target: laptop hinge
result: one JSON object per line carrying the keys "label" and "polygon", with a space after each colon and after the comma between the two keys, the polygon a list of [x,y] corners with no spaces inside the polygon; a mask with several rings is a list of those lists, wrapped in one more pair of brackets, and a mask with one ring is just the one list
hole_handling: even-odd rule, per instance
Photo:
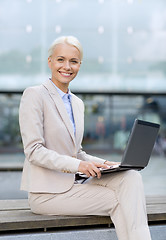
{"label": "laptop hinge", "polygon": [[135,166],[129,166],[131,165],[127,166],[121,165],[118,167],[122,168],[135,169],[140,169],[140,170],[144,168],[145,167]]}

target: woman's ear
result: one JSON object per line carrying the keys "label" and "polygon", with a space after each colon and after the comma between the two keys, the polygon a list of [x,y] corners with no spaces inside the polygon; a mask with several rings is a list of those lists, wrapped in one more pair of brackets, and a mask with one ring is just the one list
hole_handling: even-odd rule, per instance
{"label": "woman's ear", "polygon": [[51,70],[51,59],[52,58],[48,57],[48,66]]}

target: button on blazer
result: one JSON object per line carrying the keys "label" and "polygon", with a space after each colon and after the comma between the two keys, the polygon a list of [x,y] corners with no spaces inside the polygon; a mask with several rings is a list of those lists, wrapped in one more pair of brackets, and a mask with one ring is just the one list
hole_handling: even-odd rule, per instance
{"label": "button on blazer", "polygon": [[41,86],[30,87],[25,90],[21,99],[19,113],[19,118],[20,130],[24,147],[25,159],[22,176],[21,189],[30,192],[36,192],[59,193],[67,191],[73,186],[76,172],[77,172],[81,160],[86,161],[93,161],[103,163],[105,160],[86,154],[82,149],[81,145],[83,137],[84,127],[84,105],[81,99],[79,99],[76,95],[72,94],[72,107],[76,130],[75,135],[71,121],[69,117],[62,99],[57,90],[53,85],[50,80],[45,81]]}

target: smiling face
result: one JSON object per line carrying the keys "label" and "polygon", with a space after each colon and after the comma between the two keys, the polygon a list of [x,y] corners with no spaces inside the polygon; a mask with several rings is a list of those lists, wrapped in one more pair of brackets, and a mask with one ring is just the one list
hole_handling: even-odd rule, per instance
{"label": "smiling face", "polygon": [[59,43],[61,44],[57,44],[53,53],[48,59],[48,65],[51,70],[52,74],[52,80],[56,86],[64,92],[67,92],[68,90],[69,83],[75,78],[80,68],[81,60],[80,54],[79,50],[75,47],[66,43]]}

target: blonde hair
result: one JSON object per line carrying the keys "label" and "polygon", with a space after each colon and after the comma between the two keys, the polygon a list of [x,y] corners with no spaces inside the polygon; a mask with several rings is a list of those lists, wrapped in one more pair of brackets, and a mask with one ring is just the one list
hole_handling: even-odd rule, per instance
{"label": "blonde hair", "polygon": [[66,43],[71,45],[75,47],[79,50],[81,59],[82,61],[83,55],[83,49],[79,41],[76,37],[72,36],[62,36],[56,39],[55,40],[50,47],[48,51],[48,56],[51,57],[55,49],[56,45],[62,43]]}

